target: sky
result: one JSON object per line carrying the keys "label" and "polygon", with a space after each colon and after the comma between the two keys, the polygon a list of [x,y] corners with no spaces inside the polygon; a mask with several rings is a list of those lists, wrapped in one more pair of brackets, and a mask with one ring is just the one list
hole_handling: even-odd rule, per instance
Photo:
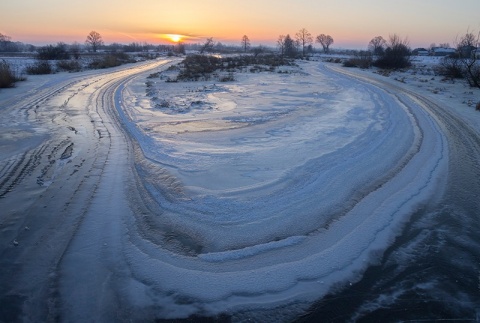
{"label": "sky", "polygon": [[480,0],[287,0],[97,0],[1,0],[0,13],[0,33],[11,37],[13,41],[20,41],[38,45],[60,42],[84,42],[88,33],[93,30],[99,32],[106,44],[117,42],[123,43],[144,42],[159,44],[169,42],[168,34],[183,35],[183,42],[203,42],[208,36],[225,44],[239,44],[243,35],[248,35],[252,45],[274,45],[279,35],[294,34],[304,27],[315,37],[321,33],[331,35],[335,41],[332,47],[359,49],[366,48],[370,40],[377,35],[386,38],[393,34],[408,39],[412,47],[427,47],[433,43],[453,43],[468,31],[476,33],[480,30]]}

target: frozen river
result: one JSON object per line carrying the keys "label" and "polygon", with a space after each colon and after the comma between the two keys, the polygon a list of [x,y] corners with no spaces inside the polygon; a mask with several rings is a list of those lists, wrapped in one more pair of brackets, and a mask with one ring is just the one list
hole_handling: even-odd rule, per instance
{"label": "frozen river", "polygon": [[0,321],[142,321],[206,316],[241,321],[252,319],[259,321],[328,320],[455,318],[476,320],[479,305],[479,228],[480,144],[479,133],[443,104],[404,86],[318,62],[305,62],[289,73],[240,74],[233,83],[168,83],[148,76],[175,63],[168,60],[133,65],[110,71],[40,77],[13,90],[0,92],[0,281]]}

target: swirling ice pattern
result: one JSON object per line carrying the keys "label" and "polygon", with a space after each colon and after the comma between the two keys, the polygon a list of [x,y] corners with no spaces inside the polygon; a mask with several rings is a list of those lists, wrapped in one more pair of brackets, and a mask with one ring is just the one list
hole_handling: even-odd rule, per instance
{"label": "swirling ice pattern", "polygon": [[117,90],[117,107],[123,123],[137,143],[136,165],[151,213],[125,219],[128,233],[121,243],[134,278],[129,281],[125,297],[142,309],[151,308],[157,317],[179,318],[191,315],[212,315],[235,313],[239,319],[263,313],[271,320],[289,319],[301,313],[314,301],[339,284],[357,280],[368,265],[374,251],[386,248],[413,212],[441,188],[441,176],[445,171],[448,153],[445,137],[434,119],[412,98],[404,94],[395,95],[368,83],[340,75],[313,63],[309,75],[274,76],[262,83],[254,78],[234,86],[225,85],[208,96],[217,108],[176,115],[153,110],[139,99],[138,84],[132,83]]}

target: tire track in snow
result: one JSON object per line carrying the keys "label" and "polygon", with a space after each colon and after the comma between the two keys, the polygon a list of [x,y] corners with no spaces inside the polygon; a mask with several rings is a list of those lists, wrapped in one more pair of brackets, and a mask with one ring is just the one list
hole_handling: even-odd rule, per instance
{"label": "tire track in snow", "polygon": [[[28,185],[38,185],[36,179],[25,181],[25,175],[40,166],[39,173],[52,174],[52,163],[62,163],[62,168],[57,169],[54,181],[32,193],[32,202],[20,213],[13,211],[10,215],[6,214],[0,227],[3,233],[2,242],[10,240],[18,241],[18,246],[1,244],[0,278],[5,283],[0,288],[0,301],[13,317],[27,317],[35,321],[57,321],[62,314],[62,304],[58,290],[58,283],[61,276],[60,265],[72,241],[80,228],[96,194],[105,169],[108,165],[111,146],[110,121],[105,111],[113,109],[113,92],[118,83],[125,77],[136,72],[136,68],[124,67],[115,71],[100,71],[101,75],[73,76],[77,80],[54,82],[33,93],[29,93],[24,99],[15,98],[16,104],[10,113],[25,117],[30,123],[43,125],[53,130],[46,143],[30,152],[25,152],[23,161],[12,164],[9,160],[2,169],[3,188],[8,187],[13,183],[22,188]],[[21,194],[5,194],[0,202],[13,210],[15,201],[22,200]],[[54,104],[54,100],[61,101],[60,108],[47,111],[42,110],[47,103]],[[82,129],[76,124],[68,124],[73,117],[83,121],[80,125]],[[65,134],[74,132],[74,137],[65,139]],[[98,89],[89,89],[90,84],[98,84]],[[76,99],[77,94],[87,98],[85,101]],[[149,63],[144,64],[147,68]]]}
{"label": "tire track in snow", "polygon": [[[88,113],[96,125],[95,132],[99,134],[97,141],[98,145],[95,154],[96,160],[92,169],[96,170],[96,180],[94,184],[87,187],[92,192],[84,203],[84,207],[73,232],[68,240],[56,266],[56,279],[51,282],[52,290],[57,291],[50,294],[51,299],[55,301],[55,308],[53,312],[67,320],[87,320],[97,307],[110,307],[113,303],[119,309],[116,287],[106,285],[113,284],[111,277],[115,272],[110,261],[121,262],[121,238],[117,231],[125,213],[129,213],[128,196],[124,184],[131,181],[130,169],[126,169],[131,163],[132,154],[131,141],[123,128],[117,114],[116,105],[117,93],[123,84],[135,77],[141,71],[155,67],[159,63],[154,63],[135,69],[131,69],[124,71],[104,84],[96,97],[94,108]],[[83,279],[82,283],[90,287],[77,290],[76,296],[70,296],[72,288],[77,284],[79,279]],[[74,267],[85,266],[80,271],[84,273],[96,272],[95,277],[80,277],[78,270],[72,271],[72,262]],[[95,316],[107,321],[115,319],[111,312],[95,313]],[[97,293],[93,291],[99,289]]]}

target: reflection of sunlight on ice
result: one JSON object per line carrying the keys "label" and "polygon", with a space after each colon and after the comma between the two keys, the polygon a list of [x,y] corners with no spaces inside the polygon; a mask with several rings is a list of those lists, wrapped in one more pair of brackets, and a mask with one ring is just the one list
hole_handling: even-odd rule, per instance
{"label": "reflection of sunlight on ice", "polygon": [[189,120],[187,121],[179,122],[161,123],[145,124],[146,128],[144,128],[146,132],[150,133],[150,136],[155,136],[165,134],[177,134],[203,132],[210,131],[214,131],[227,130],[237,128],[244,126],[240,124],[235,124],[226,120]]}

